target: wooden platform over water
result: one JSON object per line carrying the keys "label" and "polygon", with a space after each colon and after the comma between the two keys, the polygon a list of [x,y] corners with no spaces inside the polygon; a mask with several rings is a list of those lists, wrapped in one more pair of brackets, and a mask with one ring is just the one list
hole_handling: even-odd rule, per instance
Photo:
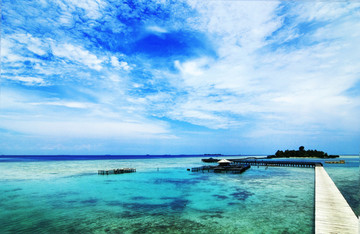
{"label": "wooden platform over water", "polygon": [[136,168],[120,168],[120,169],[104,170],[98,170],[98,174],[101,175],[119,174],[128,173],[136,172]]}
{"label": "wooden platform over water", "polygon": [[349,205],[325,170],[322,166],[316,166],[315,169],[315,233],[346,233],[357,234],[359,231],[359,221],[355,214]]}
{"label": "wooden platform over water", "polygon": [[224,172],[227,173],[240,174],[247,170],[252,166],[248,165],[234,165],[232,166],[208,166],[196,167],[191,169],[192,172],[209,172],[220,173]]}

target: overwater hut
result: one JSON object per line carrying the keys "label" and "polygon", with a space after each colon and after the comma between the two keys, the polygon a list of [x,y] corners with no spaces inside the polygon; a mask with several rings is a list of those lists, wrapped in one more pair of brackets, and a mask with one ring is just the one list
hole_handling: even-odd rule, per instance
{"label": "overwater hut", "polygon": [[221,159],[223,160],[218,161],[219,166],[229,166],[231,162],[231,161],[225,159]]}
{"label": "overwater hut", "polygon": [[210,172],[219,173],[223,172],[228,173],[234,173],[239,174],[245,171],[250,168],[250,165],[232,164],[230,164],[234,162],[224,159],[218,161],[218,165],[216,166],[208,166],[196,167],[191,169],[192,172],[197,172],[201,171],[202,172],[206,171]]}

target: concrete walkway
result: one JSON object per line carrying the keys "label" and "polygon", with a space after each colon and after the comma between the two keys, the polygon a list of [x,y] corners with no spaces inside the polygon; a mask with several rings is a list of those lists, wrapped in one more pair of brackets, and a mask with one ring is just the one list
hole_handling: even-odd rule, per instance
{"label": "concrete walkway", "polygon": [[357,217],[349,205],[325,170],[322,166],[316,166],[315,169],[315,234],[332,233],[342,233],[359,234],[359,221]]}

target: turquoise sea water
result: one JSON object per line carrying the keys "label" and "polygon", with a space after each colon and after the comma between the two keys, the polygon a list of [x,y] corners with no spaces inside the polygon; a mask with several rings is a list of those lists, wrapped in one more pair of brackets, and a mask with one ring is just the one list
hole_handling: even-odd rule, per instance
{"label": "turquoise sea water", "polygon": [[357,216],[360,216],[360,173],[359,160],[359,156],[348,156],[346,157],[341,157],[347,162],[344,164],[326,164],[324,165],[327,172],[343,195]]}
{"label": "turquoise sea water", "polygon": [[[185,169],[205,164],[198,157],[180,158],[130,159],[99,160],[35,161],[29,160],[13,162],[0,161],[0,233],[143,233],[314,233],[314,168],[253,167],[242,174],[222,174],[190,172]],[[359,157],[344,157],[347,162],[343,165],[325,165],[327,171],[352,206],[355,212],[359,215]],[[132,167],[137,169],[136,173],[103,176],[97,174],[97,170],[117,168]]]}

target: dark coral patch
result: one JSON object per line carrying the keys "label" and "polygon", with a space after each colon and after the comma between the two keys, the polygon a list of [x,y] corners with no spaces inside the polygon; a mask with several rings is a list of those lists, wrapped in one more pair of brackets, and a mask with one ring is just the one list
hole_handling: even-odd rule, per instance
{"label": "dark coral patch", "polygon": [[121,206],[124,204],[122,202],[116,201],[110,201],[106,202],[106,205],[111,206]]}
{"label": "dark coral patch", "polygon": [[240,200],[245,200],[249,197],[255,194],[251,192],[245,190],[237,189],[237,192],[231,194],[231,197],[232,195],[235,199]]}
{"label": "dark coral patch", "polygon": [[226,199],[229,197],[222,195],[212,195],[215,197],[222,200]]}
{"label": "dark coral patch", "polygon": [[100,200],[96,199],[89,199],[87,200],[82,200],[81,203],[84,204],[95,204]]}
{"label": "dark coral patch", "polygon": [[142,196],[141,196],[135,196],[130,199],[135,200],[145,200],[149,198]]}
{"label": "dark coral patch", "polygon": [[187,205],[189,201],[185,199],[177,198],[179,199],[174,199],[173,201],[169,203],[170,208],[175,211],[183,211],[184,209]]}

